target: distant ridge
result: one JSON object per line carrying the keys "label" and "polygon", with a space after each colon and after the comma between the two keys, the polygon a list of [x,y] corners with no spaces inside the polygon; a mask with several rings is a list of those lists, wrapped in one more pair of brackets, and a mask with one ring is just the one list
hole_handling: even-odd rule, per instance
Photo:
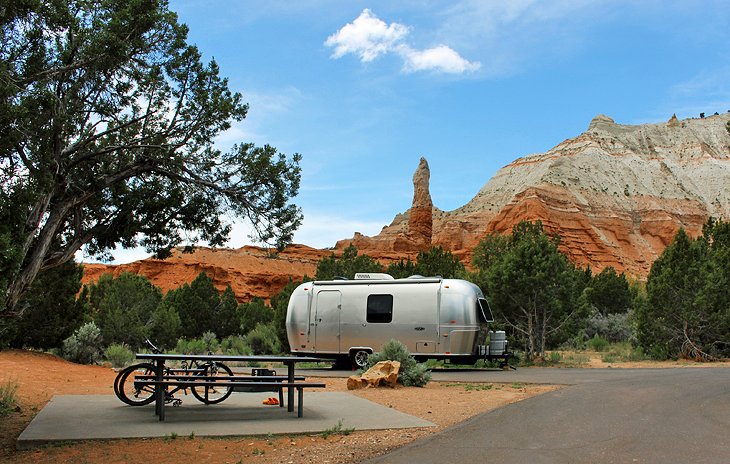
{"label": "distant ridge", "polygon": [[[468,264],[475,245],[488,233],[506,233],[521,220],[542,221],[547,231],[562,236],[561,249],[577,264],[591,267],[595,273],[608,266],[640,279],[645,279],[652,264],[670,242],[680,226],[696,237],[710,216],[730,220],[730,136],[726,129],[730,115],[722,114],[704,118],[679,120],[674,116],[665,123],[621,126],[605,115],[595,116],[584,133],[563,142],[547,152],[519,158],[497,172],[466,205],[447,213],[432,205],[429,189],[430,172],[427,161],[422,158],[413,177],[414,207],[399,215],[375,237],[368,237],[356,232],[353,238],[339,241],[334,249],[337,254],[350,244],[385,264],[407,257],[415,258],[419,251],[437,244],[461,257]],[[221,291],[229,284],[240,301],[249,301],[252,297],[269,298],[291,281],[314,275],[318,261],[333,250],[318,250],[302,245],[293,245],[274,257],[264,249],[253,247],[214,250],[202,247],[189,254],[176,250],[171,258],[164,260],[147,259],[120,266],[85,264],[84,282],[94,281],[103,273],[132,272],[145,275],[165,291],[191,281],[204,270]]]}
{"label": "distant ridge", "polygon": [[[702,226],[710,216],[730,220],[730,136],[727,130],[730,114],[721,114],[708,117],[679,120],[674,115],[664,124],[622,125],[605,115],[595,116],[584,133],[563,142],[547,152],[519,158],[498,171],[470,202],[456,210],[445,212],[434,208],[431,244],[440,245],[459,255],[468,263],[474,246],[489,232],[508,232],[520,220],[541,221],[550,233],[558,233],[562,239],[562,249],[573,261],[582,266],[589,265],[596,271],[610,266],[639,278],[645,278],[652,264],[682,226],[692,235],[700,234]],[[342,248],[352,243],[365,253],[390,259],[399,253],[414,254],[420,247],[408,241],[410,210],[400,215],[376,237],[357,236],[338,242],[337,248]]]}

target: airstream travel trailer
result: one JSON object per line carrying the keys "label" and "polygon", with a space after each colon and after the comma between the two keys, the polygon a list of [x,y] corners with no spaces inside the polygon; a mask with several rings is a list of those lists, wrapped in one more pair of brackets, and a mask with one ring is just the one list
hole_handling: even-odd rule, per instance
{"label": "airstream travel trailer", "polygon": [[369,354],[379,351],[385,343],[392,339],[400,340],[417,359],[448,359],[454,362],[472,364],[479,359],[500,359],[506,364],[508,354],[505,332],[488,332],[488,323],[493,321],[492,313],[480,289],[470,282],[455,279],[429,278],[418,276],[397,280],[387,274],[356,274],[355,280],[339,280],[306,282],[296,288],[290,298],[286,320],[287,336],[293,354],[312,356],[350,362],[356,367],[364,367]]}

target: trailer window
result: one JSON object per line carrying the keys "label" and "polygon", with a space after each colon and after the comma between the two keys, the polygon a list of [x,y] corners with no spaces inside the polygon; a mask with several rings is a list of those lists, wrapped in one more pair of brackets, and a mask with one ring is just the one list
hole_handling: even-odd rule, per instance
{"label": "trailer window", "polygon": [[368,296],[367,303],[367,315],[366,319],[368,323],[389,323],[392,321],[393,295],[385,294],[373,294]]}
{"label": "trailer window", "polygon": [[481,323],[489,323],[494,321],[494,318],[488,303],[486,299],[480,297],[477,301],[477,314]]}

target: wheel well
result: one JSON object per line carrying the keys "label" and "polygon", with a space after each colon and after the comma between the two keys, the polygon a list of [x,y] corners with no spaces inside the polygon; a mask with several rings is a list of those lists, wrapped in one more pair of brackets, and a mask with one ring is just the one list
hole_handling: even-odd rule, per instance
{"label": "wheel well", "polygon": [[349,350],[349,355],[352,356],[355,352],[360,351],[364,351],[370,353],[368,354],[373,354],[373,349],[369,347],[351,347]]}

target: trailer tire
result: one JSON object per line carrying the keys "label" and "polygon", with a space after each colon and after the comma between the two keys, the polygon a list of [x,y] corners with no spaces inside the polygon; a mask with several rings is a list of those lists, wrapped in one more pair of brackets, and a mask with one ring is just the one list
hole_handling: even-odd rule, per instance
{"label": "trailer tire", "polygon": [[359,369],[364,369],[367,365],[368,358],[371,353],[368,350],[362,349],[351,350],[350,356],[351,362],[354,368]]}

